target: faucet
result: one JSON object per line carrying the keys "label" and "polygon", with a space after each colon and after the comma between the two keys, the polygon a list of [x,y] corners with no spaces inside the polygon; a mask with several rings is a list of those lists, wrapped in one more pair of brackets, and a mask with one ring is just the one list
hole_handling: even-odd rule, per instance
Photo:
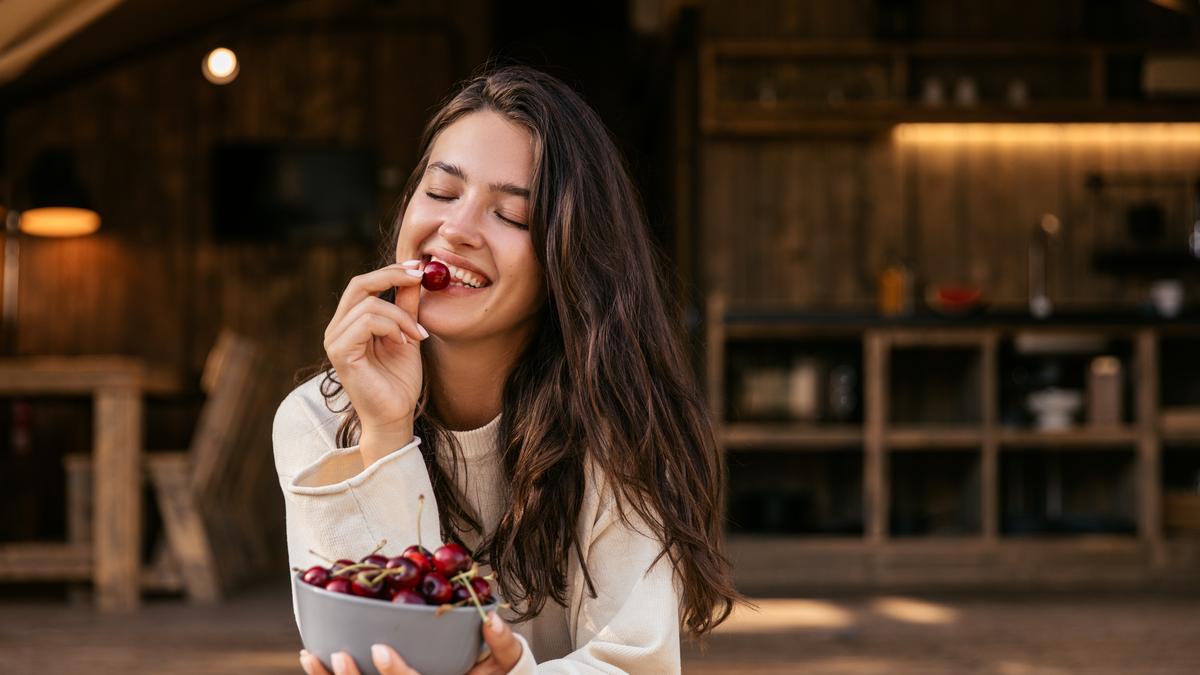
{"label": "faucet", "polygon": [[1030,311],[1033,316],[1040,319],[1048,318],[1053,309],[1053,304],[1049,296],[1050,262],[1050,251],[1057,247],[1061,229],[1061,220],[1053,214],[1047,213],[1042,215],[1034,229],[1029,251],[1028,270]]}

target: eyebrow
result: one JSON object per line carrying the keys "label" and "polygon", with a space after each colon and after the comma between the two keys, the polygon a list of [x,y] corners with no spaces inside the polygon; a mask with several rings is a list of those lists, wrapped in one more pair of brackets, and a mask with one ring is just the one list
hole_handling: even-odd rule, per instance
{"label": "eyebrow", "polygon": [[[503,182],[489,184],[489,189],[493,192],[500,192],[528,199],[530,195],[530,189],[510,183]],[[468,181],[466,174],[459,166],[439,161],[430,163],[426,171],[436,169],[456,177],[464,181]]]}

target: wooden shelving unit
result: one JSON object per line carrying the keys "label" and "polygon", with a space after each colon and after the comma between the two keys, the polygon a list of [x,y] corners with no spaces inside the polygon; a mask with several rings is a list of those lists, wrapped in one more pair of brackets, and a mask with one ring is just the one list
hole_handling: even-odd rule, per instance
{"label": "wooden shelving unit", "polygon": [[[795,453],[811,458],[852,456],[861,459],[861,474],[843,488],[861,493],[861,535],[787,534],[729,528],[730,552],[740,584],[753,589],[819,585],[882,586],[1139,584],[1196,580],[1185,562],[1194,558],[1200,538],[1164,533],[1162,455],[1165,436],[1161,427],[1159,343],[1163,335],[1194,334],[1200,346],[1200,324],[1077,323],[1053,324],[977,319],[955,325],[952,319],[917,327],[897,321],[855,319],[844,322],[797,313],[790,321],[782,311],[768,320],[729,313],[719,295],[708,302],[708,388],[722,443],[730,459],[769,452],[780,460]],[[1060,432],[1001,425],[1003,351],[1016,334],[1030,331],[1107,336],[1123,350],[1128,380],[1127,420],[1110,427],[1077,426]],[[751,350],[759,340],[775,349],[791,343],[801,353],[815,340],[822,345],[833,336],[857,342],[862,356],[862,423],[827,425],[811,422],[731,420],[731,376],[730,350]],[[965,382],[978,402],[978,419],[951,424],[895,422],[890,411],[904,387],[895,388],[891,372],[907,350],[970,350],[972,369]],[[1012,501],[1014,475],[1002,475],[1006,467],[1044,462],[1063,492],[1054,498],[1070,502],[1099,494],[1113,504],[1128,495],[1122,518],[1109,517],[1100,504],[1093,522],[1074,518],[1068,506],[1059,520],[1047,519],[1045,529],[1005,530],[1010,517],[1025,515]],[[893,494],[926,490],[932,503],[903,514],[893,514]],[[1114,471],[1110,489],[1086,484],[1072,498],[1071,484],[1109,470]],[[827,494],[804,492],[785,504],[831,501]],[[1175,441],[1200,443],[1200,435],[1177,433]],[[907,524],[903,537],[893,531],[899,521]],[[782,470],[769,469],[777,483]],[[911,485],[896,485],[895,480],[918,481]]]}
{"label": "wooden shelving unit", "polygon": [[[899,45],[872,42],[764,41],[715,40],[701,46],[700,54],[700,123],[704,133],[740,135],[875,133],[906,122],[1179,122],[1200,120],[1200,107],[1194,103],[1146,100],[1127,76],[1147,55],[1163,53],[1195,53],[1181,47],[1130,44],[922,43]],[[955,102],[955,78],[970,77],[978,90],[976,102],[967,106]],[[1026,103],[1012,104],[998,88],[1018,78],[1025,82],[1029,92]],[[934,106],[923,100],[921,86],[935,78],[945,86],[943,102]]]}

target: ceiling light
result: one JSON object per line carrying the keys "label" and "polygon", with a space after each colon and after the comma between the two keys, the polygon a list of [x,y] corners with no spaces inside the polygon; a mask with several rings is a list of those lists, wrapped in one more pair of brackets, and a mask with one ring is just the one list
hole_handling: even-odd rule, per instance
{"label": "ceiling light", "polygon": [[240,68],[236,54],[230,49],[223,47],[218,47],[207,54],[202,63],[202,72],[205,78],[213,84],[222,85],[232,82],[238,75]]}

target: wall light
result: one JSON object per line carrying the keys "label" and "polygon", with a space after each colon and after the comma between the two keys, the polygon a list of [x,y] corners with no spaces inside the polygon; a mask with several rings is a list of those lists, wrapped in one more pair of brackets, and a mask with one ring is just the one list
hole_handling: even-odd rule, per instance
{"label": "wall light", "polygon": [[1066,123],[1060,124],[1038,123],[909,123],[897,125],[893,130],[892,138],[895,143],[903,145],[941,146],[962,145],[1059,145],[1162,144],[1200,146],[1200,123]]}
{"label": "wall light", "polygon": [[205,78],[213,84],[222,85],[232,82],[239,75],[240,67],[236,54],[230,49],[223,47],[218,47],[209,52],[202,61],[202,72]]}

